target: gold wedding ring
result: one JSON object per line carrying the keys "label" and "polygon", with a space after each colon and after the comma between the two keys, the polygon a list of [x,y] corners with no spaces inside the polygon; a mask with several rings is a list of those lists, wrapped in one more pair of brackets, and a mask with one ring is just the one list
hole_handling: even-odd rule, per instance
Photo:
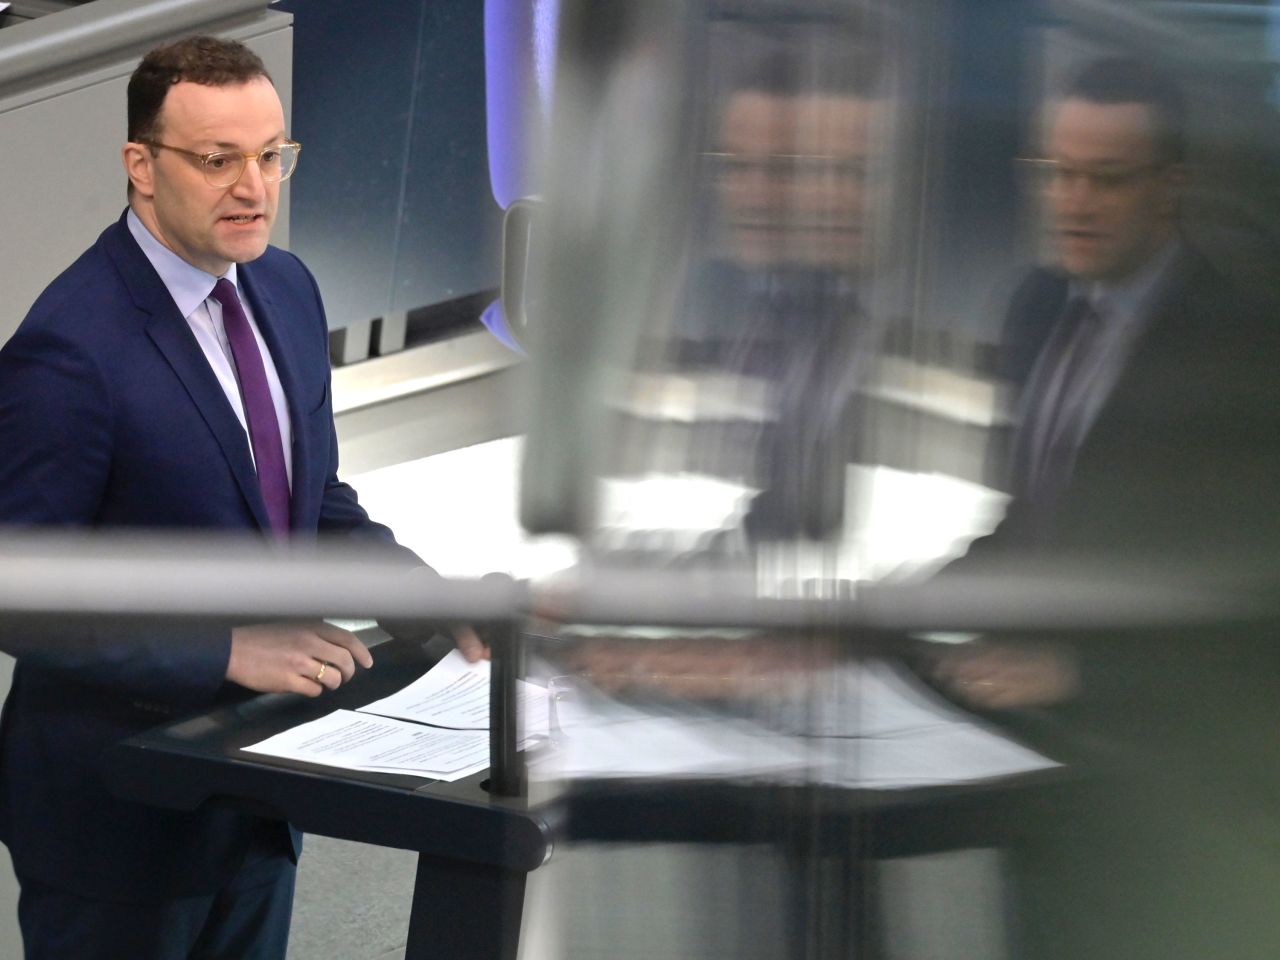
{"label": "gold wedding ring", "polygon": [[317,683],[321,681],[329,665],[328,662],[322,662],[321,666],[314,678]]}

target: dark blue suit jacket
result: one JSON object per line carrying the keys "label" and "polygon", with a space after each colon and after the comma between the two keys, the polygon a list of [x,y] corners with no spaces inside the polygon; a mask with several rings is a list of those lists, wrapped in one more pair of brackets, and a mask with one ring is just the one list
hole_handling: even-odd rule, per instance
{"label": "dark blue suit jacket", "polygon": [[[0,355],[0,524],[16,526],[267,531],[268,525],[245,434],[193,334],[121,218],[42,294]],[[84,896],[130,900],[212,891],[237,868],[255,821],[230,811],[166,812],[120,801],[108,794],[96,768],[104,747],[178,713],[210,707],[239,689],[223,682],[231,643],[227,626],[169,626],[141,629],[102,627],[0,638],[0,646],[20,658],[0,731],[0,836],[10,848],[17,873]],[[395,544],[388,529],[370,521],[352,490],[337,479],[337,446],[331,407],[326,318],[314,279],[294,255],[271,247],[258,260],[238,266],[238,275],[281,378],[293,427],[292,527],[297,537],[340,532]]]}
{"label": "dark blue suit jacket", "polygon": [[[1184,248],[1150,303],[1148,319],[1095,421],[1080,445],[1064,489],[1057,498],[1038,500],[1014,476],[1008,513],[994,533],[973,543],[968,556],[944,572],[979,576],[988,562],[1003,572],[1033,554],[1087,569],[1099,564],[1164,564],[1205,577],[1210,596],[1221,584],[1274,583],[1280,534],[1280,380],[1274,370],[1280,351],[1280,326],[1274,305],[1232,285],[1201,254]],[[1029,717],[997,711],[995,715],[1051,754],[1078,755],[1081,743],[1117,745],[1168,770],[1186,770],[1242,798],[1255,796],[1259,783],[1280,794],[1280,738],[1258,735],[1280,724],[1280,645],[1247,614],[1237,622],[1221,613],[1177,627],[1070,632],[1050,638],[1074,649],[1081,676],[1079,697]],[[1024,379],[1066,305],[1069,283],[1063,275],[1039,269],[1027,277],[1012,301],[1005,329],[1014,375]]]}
{"label": "dark blue suit jacket", "polygon": [[[1201,255],[1185,247],[1150,302],[1146,324],[1078,451],[1064,488],[1057,497],[1040,498],[1015,476],[1012,501],[1002,525],[948,571],[980,574],[987,559],[1006,572],[1033,551],[1090,571],[1115,563],[1147,564],[1152,572],[1193,571],[1206,588],[1203,615],[1143,630],[1117,623],[1113,629],[1002,636],[1009,643],[1052,640],[1074,651],[1080,676],[1078,695],[1067,702],[1037,710],[992,711],[991,718],[1052,755],[1072,761],[1076,778],[1040,795],[1034,789],[1001,808],[1016,841],[1012,889],[1020,890],[1022,955],[1044,958],[1270,957],[1277,935],[1276,912],[1250,895],[1280,873],[1275,837],[1280,834],[1280,645],[1276,644],[1274,589],[1280,533],[1280,383],[1280,331],[1275,304],[1234,286]],[[1006,326],[1012,377],[1024,379],[1064,311],[1070,288],[1065,276],[1041,270],[1029,275],[1013,299]],[[1223,585],[1250,602],[1227,614],[1218,607]],[[1185,602],[1187,586],[1168,584],[1171,600]]]}

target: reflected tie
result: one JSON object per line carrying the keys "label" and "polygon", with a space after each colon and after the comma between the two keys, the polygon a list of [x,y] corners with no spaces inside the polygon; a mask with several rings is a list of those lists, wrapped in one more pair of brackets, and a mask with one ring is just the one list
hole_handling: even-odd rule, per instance
{"label": "reflected tie", "polygon": [[1022,493],[1034,500],[1065,485],[1071,460],[1072,434],[1067,428],[1073,413],[1072,400],[1078,400],[1077,382],[1085,361],[1092,351],[1099,321],[1098,315],[1086,297],[1075,296],[1068,302],[1048,343],[1038,376],[1029,387],[1030,396],[1024,412],[1019,469]]}
{"label": "reflected tie", "polygon": [[273,532],[280,537],[288,534],[290,493],[279,426],[260,351],[233,284],[224,278],[217,280],[212,295],[222,306],[223,322],[237,371],[245,414],[260,488]]}

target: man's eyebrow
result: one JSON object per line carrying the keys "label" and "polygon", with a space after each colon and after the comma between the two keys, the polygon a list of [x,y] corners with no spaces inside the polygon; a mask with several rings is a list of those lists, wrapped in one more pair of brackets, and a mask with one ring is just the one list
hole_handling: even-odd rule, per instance
{"label": "man's eyebrow", "polygon": [[[217,151],[237,151],[242,150],[240,144],[227,141],[218,141],[213,143],[213,149]],[[282,132],[272,136],[263,141],[262,146],[267,147],[275,145],[284,142],[288,137]]]}

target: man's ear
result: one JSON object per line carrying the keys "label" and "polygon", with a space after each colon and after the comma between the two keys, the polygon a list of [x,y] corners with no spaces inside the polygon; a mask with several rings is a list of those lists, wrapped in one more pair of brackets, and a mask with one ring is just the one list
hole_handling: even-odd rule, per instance
{"label": "man's ear", "polygon": [[128,177],[135,191],[146,197],[151,197],[154,192],[154,157],[150,148],[144,144],[129,142],[122,148],[122,160]]}

